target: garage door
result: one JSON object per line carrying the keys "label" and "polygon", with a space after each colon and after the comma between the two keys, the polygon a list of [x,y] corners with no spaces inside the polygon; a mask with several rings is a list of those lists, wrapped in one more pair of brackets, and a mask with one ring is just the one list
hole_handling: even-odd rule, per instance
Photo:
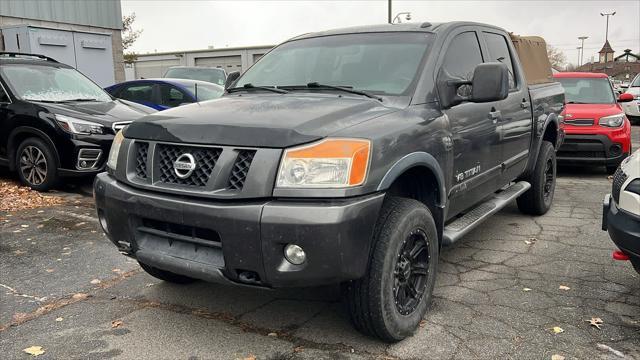
{"label": "garage door", "polygon": [[242,65],[241,56],[222,56],[220,57],[208,57],[196,58],[195,61],[196,66],[203,66],[210,67],[223,68],[228,73],[234,71],[242,71]]}
{"label": "garage door", "polygon": [[139,61],[135,63],[135,74],[137,79],[144,78],[158,78],[162,77],[169,67],[176,66],[180,66],[180,59],[173,59],[169,60],[159,60],[143,61]]}

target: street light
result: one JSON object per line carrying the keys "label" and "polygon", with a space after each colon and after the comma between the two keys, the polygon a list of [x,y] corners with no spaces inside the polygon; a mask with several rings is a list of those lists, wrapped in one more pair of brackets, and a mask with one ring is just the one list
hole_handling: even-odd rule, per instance
{"label": "street light", "polygon": [[578,46],[580,47],[575,48],[578,50],[578,67],[582,66],[580,65],[581,59],[581,53],[582,47]]}
{"label": "street light", "polygon": [[405,15],[405,19],[408,21],[412,20],[411,19],[411,13],[409,12],[401,12],[397,14],[396,15],[391,22],[392,24],[396,22],[397,19],[398,23],[401,23],[400,15]]}
{"label": "street light", "polygon": [[584,49],[584,40],[588,39],[588,37],[586,36],[581,36],[577,38],[580,40],[581,40],[581,45],[580,49],[581,49],[579,53],[580,53],[579,66],[581,66],[583,61]]}
{"label": "street light", "polygon": [[600,13],[601,16],[606,16],[606,28],[605,41],[608,41],[608,32],[609,18],[610,16],[614,16],[616,13],[615,11],[611,13]]}

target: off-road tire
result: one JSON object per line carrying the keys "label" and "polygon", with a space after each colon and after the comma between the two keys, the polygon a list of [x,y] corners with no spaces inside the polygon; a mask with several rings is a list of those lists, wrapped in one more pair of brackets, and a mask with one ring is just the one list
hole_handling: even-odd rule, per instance
{"label": "off-road tire", "polygon": [[[433,217],[427,206],[415,200],[405,198],[389,197],[385,200],[374,230],[369,266],[364,278],[344,284],[344,295],[351,321],[359,331],[387,342],[397,342],[411,335],[418,327],[426,312],[431,299],[435,282],[439,251],[439,245],[436,227]],[[416,253],[427,263],[421,263],[420,271],[415,271],[414,278],[420,276],[424,284],[413,288],[423,288],[421,295],[414,295],[414,309],[405,315],[401,313],[396,302],[398,293],[394,293],[397,278],[396,271],[400,263],[401,254],[408,254],[405,248],[407,241],[417,244],[419,240],[407,240],[414,235],[419,232],[423,248]]]}
{"label": "off-road tire", "polygon": [[[549,210],[552,204],[556,183],[556,173],[557,169],[555,149],[551,143],[543,140],[536,164],[532,174],[525,180],[531,183],[531,188],[517,198],[517,204],[520,211],[525,214],[534,215],[543,215]],[[545,191],[545,186],[551,187]]]}
{"label": "off-road tire", "polygon": [[145,264],[139,261],[139,264],[145,272],[154,277],[167,282],[179,284],[188,284],[197,281],[197,279],[177,274],[164,270],[159,269]]}
{"label": "off-road tire", "polygon": [[[38,191],[44,192],[49,190],[57,184],[58,178],[57,170],[58,166],[57,159],[54,152],[46,142],[39,138],[35,137],[25,139],[18,147],[15,156],[15,168],[22,183]],[[25,167],[34,162],[38,162],[36,167],[40,170],[33,169],[33,172]]]}

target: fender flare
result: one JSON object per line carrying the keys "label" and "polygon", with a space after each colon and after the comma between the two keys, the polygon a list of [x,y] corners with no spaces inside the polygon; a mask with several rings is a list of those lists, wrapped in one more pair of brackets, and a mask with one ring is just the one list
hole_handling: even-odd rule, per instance
{"label": "fender flare", "polygon": [[19,144],[15,144],[15,139],[18,135],[23,134],[30,134],[44,141],[50,146],[56,159],[57,164],[60,164],[60,160],[59,156],[58,151],[54,143],[48,134],[41,130],[33,127],[27,126],[21,126],[14,129],[9,136],[7,144],[7,152],[9,163],[9,170],[15,170],[15,153]]}
{"label": "fender flare", "polygon": [[433,156],[425,152],[414,152],[404,156],[392,165],[383,177],[377,188],[377,191],[382,191],[388,189],[399,176],[409,169],[420,166],[428,168],[435,176],[438,183],[439,198],[436,206],[443,208],[446,203],[446,192],[444,175],[439,163],[437,161]]}

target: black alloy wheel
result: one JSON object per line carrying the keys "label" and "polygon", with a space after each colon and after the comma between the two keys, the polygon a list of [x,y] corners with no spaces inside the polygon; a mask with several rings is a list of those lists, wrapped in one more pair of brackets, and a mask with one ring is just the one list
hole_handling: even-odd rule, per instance
{"label": "black alloy wheel", "polygon": [[428,240],[425,232],[421,229],[414,229],[405,240],[398,254],[394,274],[394,285],[393,290],[396,307],[400,314],[407,315],[414,311],[421,300],[426,288],[430,257],[428,250]]}

